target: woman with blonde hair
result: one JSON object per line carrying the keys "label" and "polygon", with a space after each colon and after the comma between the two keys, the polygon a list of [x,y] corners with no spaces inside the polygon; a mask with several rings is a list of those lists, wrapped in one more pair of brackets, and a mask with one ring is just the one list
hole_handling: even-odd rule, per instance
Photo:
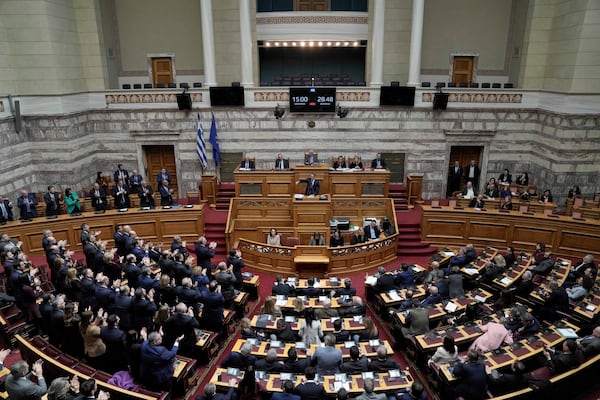
{"label": "woman with blonde hair", "polygon": [[271,315],[275,317],[281,317],[282,315],[281,309],[276,304],[275,299],[271,296],[266,296],[265,299],[263,306],[261,307],[260,314],[266,314]]}
{"label": "woman with blonde hair", "polygon": [[353,336],[356,343],[363,341],[366,341],[374,339],[378,339],[379,335],[378,329],[371,318],[366,315],[363,319],[364,330],[363,329]]}

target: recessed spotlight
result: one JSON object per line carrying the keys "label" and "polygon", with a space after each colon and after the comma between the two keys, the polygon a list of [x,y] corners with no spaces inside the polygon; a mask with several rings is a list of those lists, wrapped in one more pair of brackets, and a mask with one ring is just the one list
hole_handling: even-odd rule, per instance
{"label": "recessed spotlight", "polygon": [[339,47],[341,43],[339,41],[335,43],[336,44],[334,45]]}
{"label": "recessed spotlight", "polygon": [[296,42],[292,42],[292,46],[294,47],[298,44]]}
{"label": "recessed spotlight", "polygon": [[357,41],[356,41],[352,44],[356,47],[359,46],[359,42]]}
{"label": "recessed spotlight", "polygon": [[323,42],[321,41],[319,41],[318,44],[318,46],[321,46],[319,47],[323,46]]}
{"label": "recessed spotlight", "polygon": [[327,42],[327,46],[332,46],[332,42]]}
{"label": "recessed spotlight", "polygon": [[278,42],[274,42],[274,45],[277,47],[279,47],[280,43]]}
{"label": "recessed spotlight", "polygon": [[314,46],[314,42],[312,41],[310,41],[309,44],[309,46],[312,46],[310,47]]}
{"label": "recessed spotlight", "polygon": [[349,42],[344,42],[344,46],[349,46]]}
{"label": "recessed spotlight", "polygon": [[287,42],[283,42],[282,44],[285,48],[286,46],[287,48],[288,44]]}
{"label": "recessed spotlight", "polygon": [[307,44],[303,41],[301,41],[300,44],[301,47],[303,47]]}
{"label": "recessed spotlight", "polygon": [[271,45],[271,43],[270,42],[266,42],[265,45],[266,47],[270,47]]}

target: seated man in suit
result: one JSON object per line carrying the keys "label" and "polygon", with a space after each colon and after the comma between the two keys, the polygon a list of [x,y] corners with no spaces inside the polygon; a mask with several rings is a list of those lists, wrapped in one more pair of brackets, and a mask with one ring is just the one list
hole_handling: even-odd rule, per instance
{"label": "seated man in suit", "polygon": [[378,228],[377,223],[375,220],[371,220],[370,224],[365,226],[364,229],[365,235],[365,239],[366,241],[370,240],[374,240],[378,239],[381,233],[380,229]]}
{"label": "seated man in suit", "polygon": [[363,387],[364,391],[363,393],[356,397],[356,400],[387,400],[387,395],[384,393],[373,393],[374,387],[374,380],[371,378],[366,378],[363,383]]}
{"label": "seated man in suit", "polygon": [[333,168],[336,169],[343,169],[347,168],[347,166],[346,161],[345,161],[343,156],[340,155],[337,159],[333,164]]}
{"label": "seated man in suit", "polygon": [[386,168],[386,164],[385,160],[381,157],[381,153],[377,153],[376,156],[376,158],[372,160],[371,164],[371,168],[374,169],[384,169]]}
{"label": "seated man in suit", "polygon": [[472,199],[469,205],[470,208],[481,209],[483,209],[485,204],[483,200],[483,196],[484,195],[480,194],[476,196],[478,197]]}
{"label": "seated man in suit", "polygon": [[548,348],[544,348],[543,353],[547,361],[546,365],[556,374],[558,374],[578,367],[580,363],[576,354],[577,346],[575,340],[571,339],[567,339],[562,344],[562,352],[555,349]]}
{"label": "seated man in suit", "polygon": [[245,156],[240,165],[240,169],[241,168],[249,170],[254,170],[255,168],[255,164],[254,160],[252,160],[247,156]]}
{"label": "seated man in suit", "polygon": [[585,357],[588,358],[600,353],[600,325],[594,328],[591,335],[582,338],[576,339],[576,342],[580,351],[582,351]]}
{"label": "seated man in suit", "polygon": [[284,170],[289,169],[289,161],[288,159],[284,159],[282,153],[278,153],[274,165],[275,165],[274,169],[279,170]]}
{"label": "seated man in suit", "polygon": [[204,389],[202,394],[196,397],[196,400],[233,400],[234,396],[234,392],[237,381],[235,378],[231,378],[228,383],[228,389],[226,393],[218,393],[216,390],[216,385],[213,383],[209,383],[205,385]]}
{"label": "seated man in suit", "polygon": [[319,195],[320,191],[320,186],[319,182],[316,178],[314,173],[311,173],[309,177],[305,179],[301,179],[296,182],[297,184],[302,183],[306,183],[305,195],[308,196],[314,196]]}
{"label": "seated man in suit", "polygon": [[376,353],[377,355],[375,359],[371,361],[369,369],[374,372],[382,372],[397,369],[401,366],[393,359],[388,357],[387,350],[384,345],[380,345],[377,349]]}
{"label": "seated man in suit", "polygon": [[361,353],[360,349],[356,346],[352,346],[349,351],[350,355],[350,360],[343,363],[341,367],[342,372],[350,374],[356,374],[368,371],[369,365],[369,360],[365,355]]}
{"label": "seated man in suit", "polygon": [[294,292],[295,288],[291,286],[285,282],[282,275],[278,274],[276,277],[276,280],[274,285],[272,288],[272,294],[273,296],[278,295],[291,296]]}
{"label": "seated man in suit", "polygon": [[108,206],[107,203],[106,193],[104,189],[100,187],[99,183],[94,183],[93,189],[90,191],[90,195],[93,208],[97,211],[106,210]]}
{"label": "seated man in suit", "polygon": [[473,186],[473,183],[469,180],[461,193],[461,196],[466,199],[471,199],[477,196],[477,192]]}
{"label": "seated man in suit", "polygon": [[317,164],[319,163],[318,158],[318,153],[315,153],[312,149],[308,149],[310,150],[306,153],[305,154],[304,164],[307,165],[312,165]]}

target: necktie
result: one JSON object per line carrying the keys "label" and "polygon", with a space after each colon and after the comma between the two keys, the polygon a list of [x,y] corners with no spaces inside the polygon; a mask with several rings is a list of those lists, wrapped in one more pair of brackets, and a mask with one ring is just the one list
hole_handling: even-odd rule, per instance
{"label": "necktie", "polygon": [[284,169],[284,164],[282,159],[280,162],[280,169]]}
{"label": "necktie", "polygon": [[9,219],[8,218],[8,214],[5,206],[3,202],[1,204],[0,202],[0,207],[2,211],[2,215],[5,220]]}
{"label": "necktie", "polygon": [[25,199],[26,210],[29,214],[30,210],[30,203],[28,198]]}
{"label": "necktie", "polygon": [[381,167],[381,163],[379,159],[377,161],[377,167]]}

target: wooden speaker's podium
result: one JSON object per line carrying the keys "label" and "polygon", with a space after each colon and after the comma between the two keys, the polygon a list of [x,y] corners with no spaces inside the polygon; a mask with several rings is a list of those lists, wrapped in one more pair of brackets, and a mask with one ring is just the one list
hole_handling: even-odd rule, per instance
{"label": "wooden speaker's podium", "polygon": [[297,276],[301,278],[306,278],[315,277],[324,278],[328,277],[330,261],[328,254],[328,248],[325,246],[314,246],[301,245],[296,246],[297,254],[294,258],[295,267]]}

